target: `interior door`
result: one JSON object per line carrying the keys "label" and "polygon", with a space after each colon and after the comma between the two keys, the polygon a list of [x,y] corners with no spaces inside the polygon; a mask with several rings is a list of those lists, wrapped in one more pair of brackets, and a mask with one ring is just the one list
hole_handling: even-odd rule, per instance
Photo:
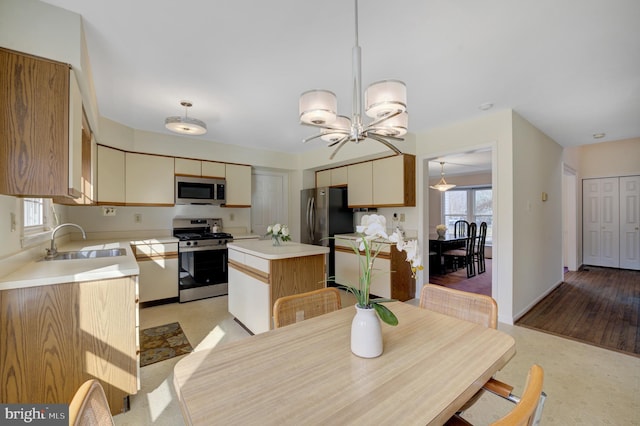
{"label": "interior door", "polygon": [[640,270],[640,176],[620,177],[620,268]]}
{"label": "interior door", "polygon": [[584,242],[583,255],[583,263],[596,266],[615,267],[620,267],[619,244],[620,238],[619,205],[619,178],[590,179],[583,180],[583,238]]}

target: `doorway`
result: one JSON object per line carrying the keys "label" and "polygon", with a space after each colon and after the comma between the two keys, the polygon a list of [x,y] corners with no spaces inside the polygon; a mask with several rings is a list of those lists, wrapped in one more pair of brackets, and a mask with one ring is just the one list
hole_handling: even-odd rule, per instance
{"label": "doorway", "polygon": [[254,170],[252,177],[252,197],[251,220],[251,232],[255,234],[265,235],[267,231],[267,227],[276,223],[288,224],[288,173]]}
{"label": "doorway", "polygon": [[578,202],[577,193],[577,178],[576,171],[564,164],[563,177],[563,248],[564,265],[565,271],[576,271],[578,267],[578,255],[577,251],[578,243],[577,239],[578,219],[578,211],[577,206]]}
{"label": "doorway", "polygon": [[[478,223],[485,221],[492,224],[492,232],[488,233],[485,264],[489,265],[484,273],[468,277],[465,268],[454,271],[449,268],[437,268],[439,273],[433,270],[432,259],[424,261],[428,281],[432,283],[488,295],[496,296],[496,259],[494,258],[495,222],[497,199],[494,164],[496,160],[494,146],[484,146],[461,152],[448,152],[436,157],[423,160],[423,198],[424,202],[423,233],[426,248],[429,248],[429,235],[435,234],[435,227],[440,223],[446,224],[458,218]],[[443,171],[446,182],[457,186],[444,193],[428,187],[442,178]],[[447,211],[450,207],[446,200],[459,199],[465,201],[458,211]],[[481,201],[477,196],[487,192],[488,188],[492,194],[486,207],[480,209]],[[441,265],[441,259],[436,259],[436,264]],[[432,250],[425,250],[425,256]],[[461,196],[450,196],[455,193]],[[443,168],[441,162],[445,163]]]}

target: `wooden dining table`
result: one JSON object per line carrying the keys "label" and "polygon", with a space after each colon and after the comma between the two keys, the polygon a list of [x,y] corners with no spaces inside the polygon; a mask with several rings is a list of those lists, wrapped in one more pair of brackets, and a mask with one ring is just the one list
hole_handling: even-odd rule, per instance
{"label": "wooden dining table", "polygon": [[429,250],[435,252],[438,260],[439,272],[441,274],[446,274],[446,268],[443,259],[443,253],[450,249],[465,247],[465,243],[469,237],[463,236],[456,236],[453,234],[445,234],[443,237],[436,234],[429,234]]}
{"label": "wooden dining table", "polygon": [[355,309],[350,307],[208,350],[191,353],[177,363],[174,369],[174,386],[186,425],[262,425],[393,424],[412,425],[441,424],[457,411],[488,379],[505,365],[515,353],[515,340],[503,332],[400,302],[386,304],[398,316],[399,324],[394,327],[382,324],[384,351],[380,357],[369,359],[359,358],[350,352],[350,331]]}

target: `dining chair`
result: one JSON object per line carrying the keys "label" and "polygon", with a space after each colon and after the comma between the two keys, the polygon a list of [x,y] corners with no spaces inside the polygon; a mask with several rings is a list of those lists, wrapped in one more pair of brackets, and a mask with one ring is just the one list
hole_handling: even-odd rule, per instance
{"label": "dining chair", "polygon": [[474,250],[473,257],[474,257],[473,261],[477,263],[477,270],[478,274],[486,272],[485,251],[487,228],[488,227],[486,222],[482,222],[479,228],[477,239],[477,243]]}
{"label": "dining chair", "polygon": [[476,243],[477,226],[475,222],[469,224],[468,234],[465,243],[464,248],[459,248],[448,250],[443,253],[445,259],[450,259],[454,270],[457,270],[459,265],[466,265],[468,278],[476,275],[475,268],[475,264],[473,254],[475,249]]}
{"label": "dining chair", "polygon": [[[543,406],[546,399],[546,395],[543,391],[544,370],[539,365],[535,364],[530,367],[522,396],[519,398],[512,395],[507,399],[516,404],[514,408],[504,416],[496,421],[491,423],[491,426],[522,426],[537,425],[540,419]],[[445,423],[446,426],[469,426],[473,424],[456,414]]]}
{"label": "dining chair", "polygon": [[115,425],[113,420],[105,393],[102,386],[98,380],[91,379],[84,382],[77,390],[69,406],[69,425],[76,426],[110,426]]}
{"label": "dining chair", "polygon": [[469,222],[465,220],[459,220],[454,223],[454,237],[463,236],[468,236]]}
{"label": "dining chair", "polygon": [[[490,328],[497,329],[498,308],[496,301],[490,296],[453,289],[438,285],[428,283],[423,286],[419,304],[420,308],[426,309],[467,321]],[[484,385],[482,389],[468,400],[459,411],[460,413],[472,406],[479,399],[484,389],[512,402],[517,403],[520,399],[512,394],[513,386],[491,377]],[[536,414],[536,418],[539,419],[546,394],[542,392],[540,409]]]}
{"label": "dining chair", "polygon": [[312,291],[278,298],[275,302],[273,308],[274,328],[278,328],[340,309],[341,309],[341,299],[339,290],[333,286]]}

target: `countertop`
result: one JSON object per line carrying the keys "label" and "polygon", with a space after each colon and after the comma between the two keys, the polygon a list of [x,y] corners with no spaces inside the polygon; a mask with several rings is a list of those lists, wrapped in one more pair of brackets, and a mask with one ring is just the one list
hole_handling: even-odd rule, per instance
{"label": "countertop", "polygon": [[0,290],[6,290],[56,284],[107,279],[135,275],[139,274],[138,265],[130,247],[130,241],[89,241],[81,240],[70,242],[59,247],[58,252],[85,250],[94,250],[123,248],[127,251],[124,256],[69,260],[55,260],[49,261],[41,260],[29,262],[20,268],[0,279]]}
{"label": "countertop", "polygon": [[272,260],[284,259],[288,258],[309,256],[329,253],[329,247],[304,244],[292,242],[282,242],[280,246],[273,246],[271,239],[266,240],[251,240],[235,241],[227,244],[228,249],[250,254],[262,258]]}

